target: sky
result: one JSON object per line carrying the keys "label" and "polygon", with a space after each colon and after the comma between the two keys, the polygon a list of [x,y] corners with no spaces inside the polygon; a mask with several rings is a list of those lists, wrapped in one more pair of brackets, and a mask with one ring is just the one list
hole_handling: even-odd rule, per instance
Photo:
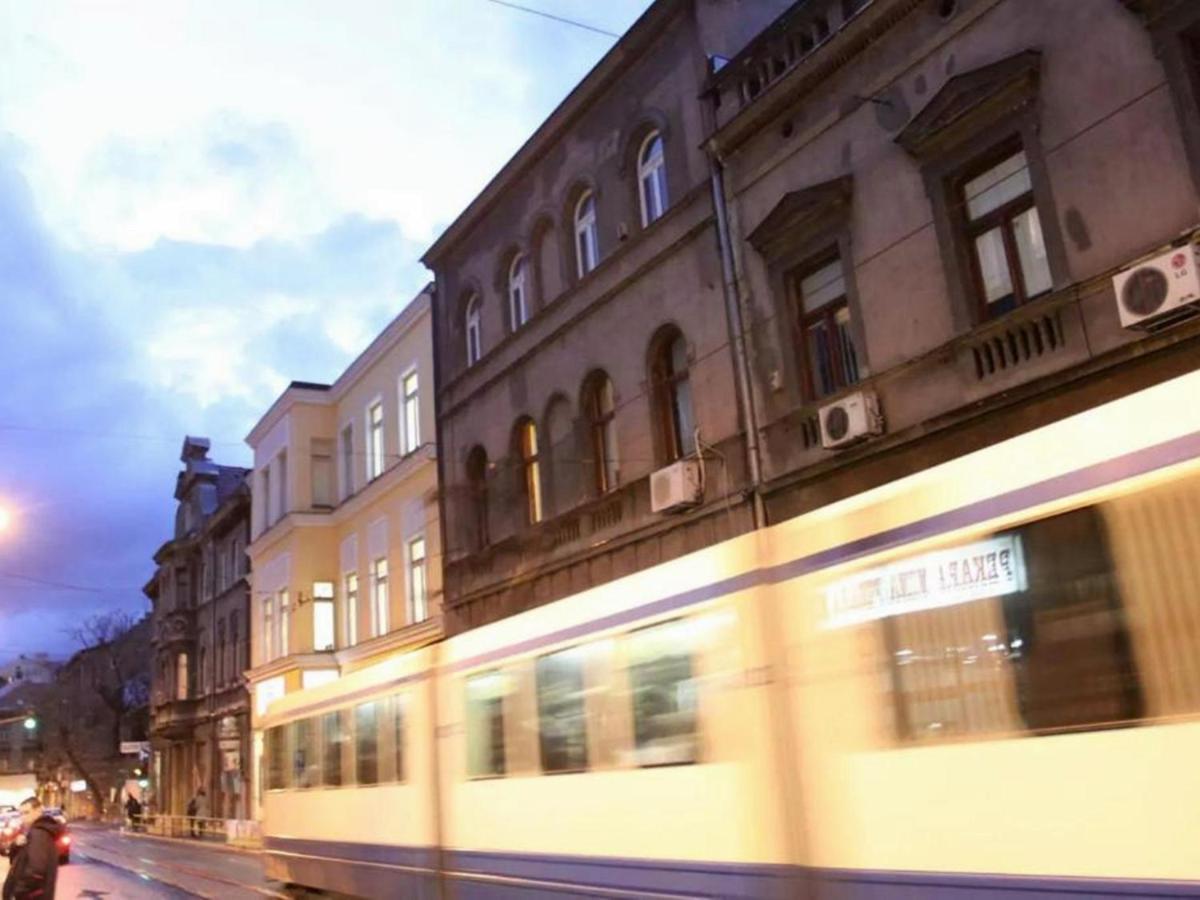
{"label": "sky", "polygon": [[[0,503],[14,518],[0,537],[0,660],[43,650],[63,657],[76,650],[70,627],[95,611],[148,612],[141,587],[154,572],[153,551],[172,535],[174,482],[184,434],[208,436],[216,462],[247,466],[251,458],[243,437],[291,379],[330,382],[430,278],[418,258],[614,42],[614,38],[484,0],[156,0],[0,1]],[[522,0],[523,5],[619,34],[629,27],[651,0]]]}

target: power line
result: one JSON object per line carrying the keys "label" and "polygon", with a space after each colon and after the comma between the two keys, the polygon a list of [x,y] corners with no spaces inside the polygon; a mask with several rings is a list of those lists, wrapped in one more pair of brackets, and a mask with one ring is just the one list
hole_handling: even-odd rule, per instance
{"label": "power line", "polygon": [[[38,586],[64,590],[100,594],[107,594],[119,591],[130,591],[135,590],[140,591],[141,587],[134,587],[118,585],[108,588],[75,584],[55,581],[17,573],[0,572],[0,577],[29,583],[29,586]],[[0,588],[0,590],[7,590],[12,588]]]}
{"label": "power line", "polygon": [[503,0],[485,0],[493,4],[544,18],[591,32],[613,38],[621,38],[620,34],[565,17]]}

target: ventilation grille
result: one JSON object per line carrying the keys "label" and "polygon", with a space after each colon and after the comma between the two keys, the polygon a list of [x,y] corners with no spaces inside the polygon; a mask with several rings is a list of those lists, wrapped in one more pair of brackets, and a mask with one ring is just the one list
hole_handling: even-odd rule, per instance
{"label": "ventilation grille", "polygon": [[976,376],[981,382],[995,375],[1061,350],[1066,345],[1060,312],[1056,311],[1012,326],[972,347]]}

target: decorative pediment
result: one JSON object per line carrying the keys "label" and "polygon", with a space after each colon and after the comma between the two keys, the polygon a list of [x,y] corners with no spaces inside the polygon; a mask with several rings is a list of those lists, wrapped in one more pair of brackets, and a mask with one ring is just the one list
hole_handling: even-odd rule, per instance
{"label": "decorative pediment", "polygon": [[766,257],[782,256],[790,245],[805,243],[815,233],[826,229],[848,213],[852,196],[853,181],[850,175],[787,193],[746,238],[756,250]]}
{"label": "decorative pediment", "polygon": [[1038,94],[1041,53],[1035,50],[1026,50],[995,63],[952,77],[895,139],[907,152],[920,159],[931,157],[977,134],[988,125],[1035,102]]}

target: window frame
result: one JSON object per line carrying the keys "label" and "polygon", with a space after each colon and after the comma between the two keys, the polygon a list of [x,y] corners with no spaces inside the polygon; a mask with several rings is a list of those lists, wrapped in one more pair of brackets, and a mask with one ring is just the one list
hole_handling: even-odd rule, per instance
{"label": "window frame", "polygon": [[508,300],[510,330],[514,333],[530,321],[529,294],[529,259],[526,254],[519,252],[513,256],[508,269],[507,286],[506,292]]}
{"label": "window frame", "polygon": [[473,530],[474,550],[482,550],[490,543],[489,524],[488,520],[489,490],[487,474],[489,463],[486,449],[478,443],[468,452],[464,465]]}
{"label": "window frame", "polygon": [[[586,414],[589,436],[589,444],[593,457],[592,488],[596,496],[602,496],[620,487],[618,445],[616,431],[616,392],[611,378],[604,370],[596,370],[585,379],[583,408]],[[612,407],[607,411],[603,409],[602,397],[606,390]]]}
{"label": "window frame", "polygon": [[[1186,2],[1166,3],[1149,3],[1124,0],[1126,6],[1135,6],[1151,36],[1155,52],[1165,71],[1195,190],[1200,195],[1200,7]],[[1197,54],[1197,58],[1189,59],[1190,54]]]}
{"label": "window frame", "polygon": [[521,482],[525,503],[525,524],[529,526],[536,525],[545,520],[545,508],[541,468],[542,455],[536,423],[531,417],[525,417],[517,423],[516,445],[520,467]]}
{"label": "window frame", "polygon": [[[798,362],[800,384],[803,397],[808,402],[822,401],[862,381],[861,353],[854,311],[851,301],[852,288],[845,259],[836,243],[809,258],[804,264],[793,269],[787,276],[789,300],[795,325],[793,332],[793,351]],[[854,366],[856,377],[853,381],[845,379],[846,368],[841,340],[833,340],[828,372],[831,389],[826,392],[819,390],[815,380],[808,338],[809,329],[815,324],[822,324],[829,335],[837,335],[840,330],[837,320],[837,313],[844,309],[848,315],[847,331],[855,352]],[[843,281],[843,291],[838,297],[811,311],[805,311],[802,281],[835,261],[839,262]]]}
{"label": "window frame", "polygon": [[[386,554],[372,560],[370,567],[370,589],[372,637],[379,637],[389,632],[390,616],[389,571],[388,558]],[[382,578],[380,571],[382,564]]]}
{"label": "window frame", "polygon": [[[581,192],[573,207],[572,217],[577,280],[582,280],[599,266],[600,259],[596,202],[596,192],[588,187]],[[584,210],[585,203],[588,208]]]}
{"label": "window frame", "polygon": [[[666,143],[661,131],[655,127],[644,137],[639,146],[637,157],[638,194],[640,203],[642,229],[647,228],[663,217],[669,209],[669,205],[666,166]],[[656,194],[657,214],[651,215],[650,191],[651,186]],[[655,141],[659,142],[657,154],[647,158],[647,152]]]}
{"label": "window frame", "polygon": [[[655,431],[658,435],[663,465],[667,465],[692,456],[696,450],[694,444],[695,436],[682,434],[683,423],[679,414],[680,402],[680,386],[686,384],[688,388],[688,403],[694,431],[699,428],[691,386],[692,352],[686,337],[680,329],[671,325],[656,337],[652,351],[651,376],[654,389]],[[672,351],[677,341],[682,343],[687,366],[681,371],[675,371]]]}
{"label": "window frame", "polygon": [[339,450],[340,464],[339,468],[341,499],[345,501],[354,495],[356,487],[355,482],[355,472],[354,425],[353,421],[346,421],[339,432]]}
{"label": "window frame", "polygon": [[[407,567],[407,595],[410,625],[429,619],[427,549],[426,536],[422,533],[409,538],[406,545]],[[414,547],[420,544],[420,557],[415,556]],[[419,605],[423,614],[417,616]]]}
{"label": "window frame", "polygon": [[357,570],[351,570],[343,573],[342,579],[343,585],[343,599],[345,611],[345,634],[346,646],[355,646],[358,642],[358,619],[360,586]]}
{"label": "window frame", "polygon": [[[386,469],[386,418],[382,396],[377,396],[367,404],[365,412],[366,463],[367,484],[382,476]],[[378,422],[373,421],[373,414],[377,409],[379,414]]]}
{"label": "window frame", "polygon": [[[420,381],[418,369],[414,364],[399,377],[399,406],[401,413],[399,420],[401,456],[407,456],[420,448]],[[409,380],[414,382],[413,390],[409,390]]]}
{"label": "window frame", "polygon": [[478,363],[483,355],[481,301],[479,293],[474,293],[469,297],[464,310],[464,333],[466,345],[466,364],[468,368]]}

